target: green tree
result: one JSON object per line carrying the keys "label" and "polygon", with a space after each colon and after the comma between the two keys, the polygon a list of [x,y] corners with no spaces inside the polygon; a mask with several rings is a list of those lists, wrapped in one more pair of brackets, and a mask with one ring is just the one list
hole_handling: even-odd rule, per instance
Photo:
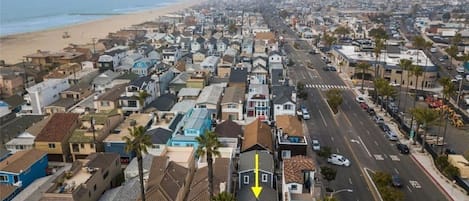
{"label": "green tree", "polygon": [[139,102],[139,106],[140,104],[142,111],[145,105],[145,100],[151,95],[145,90],[141,90],[140,92],[139,90],[137,97],[136,97]]}
{"label": "green tree", "polygon": [[225,191],[220,193],[219,194],[214,197],[213,197],[212,201],[236,201],[235,197],[231,194]]}
{"label": "green tree", "polygon": [[330,147],[326,146],[321,146],[321,148],[318,153],[318,157],[319,156],[323,158],[327,158],[331,155],[332,151]]}
{"label": "green tree", "polygon": [[448,22],[451,18],[451,13],[449,12],[447,12],[443,14],[442,17],[442,21],[444,22]]}
{"label": "green tree", "polygon": [[350,34],[350,29],[348,27],[342,26],[337,27],[334,31],[334,34],[338,35],[343,38],[346,35]]}
{"label": "green tree", "polygon": [[436,120],[438,119],[439,115],[435,110],[429,108],[425,108],[419,107],[411,110],[412,115],[415,119],[417,123],[417,134],[420,128],[420,124],[424,126],[424,133],[422,143],[422,147],[421,151],[423,152],[425,147],[427,132],[429,126],[435,123]]}
{"label": "green tree", "polygon": [[447,54],[450,56],[450,64],[448,65],[452,66],[453,64],[452,65],[453,58],[455,58],[456,57],[458,53],[458,49],[457,46],[453,45],[450,46],[450,47],[446,49]]}
{"label": "green tree", "polygon": [[330,48],[336,41],[338,39],[333,36],[328,34],[329,33],[324,33],[323,36],[323,40],[327,47]]}
{"label": "green tree", "polygon": [[460,33],[456,33],[455,35],[451,40],[452,45],[458,46],[462,41],[462,35]]}
{"label": "green tree", "polygon": [[377,186],[386,186],[390,184],[392,180],[392,178],[390,174],[385,172],[377,171],[372,176],[373,181],[374,181]]}
{"label": "green tree", "polygon": [[[410,69],[412,72],[412,73],[416,78],[415,86],[415,90],[416,94],[418,94],[417,91],[418,93],[418,89],[419,81],[418,83],[419,77],[423,75],[423,68],[417,65],[415,65]],[[415,104],[414,105],[415,107]]]}
{"label": "green tree", "polygon": [[[442,95],[443,93],[443,101],[444,99],[446,103],[449,103],[450,98],[456,94],[456,86],[452,83],[451,78],[447,77],[444,77],[439,80],[438,81],[441,86],[443,86]],[[443,144],[446,137],[447,127],[447,126],[449,119],[447,116],[448,115],[447,111],[442,111],[440,122],[444,117],[445,121],[445,126],[443,132]],[[445,146],[441,146],[440,153],[443,153],[443,147]],[[442,125],[441,122],[440,125]]]}
{"label": "green tree", "polygon": [[229,32],[233,34],[236,33],[237,33],[238,28],[237,28],[236,24],[232,23],[230,25],[229,23],[228,30]]}
{"label": "green tree", "polygon": [[[396,89],[390,85],[388,81],[386,81],[386,83],[380,90],[381,95],[383,98],[384,101],[385,99],[388,103],[391,97],[395,97],[397,93]],[[382,101],[383,103],[385,102],[383,101]],[[386,112],[385,115],[387,114]],[[383,109],[383,106],[382,107]]]}
{"label": "green tree", "polygon": [[379,189],[381,196],[383,199],[383,201],[403,201],[404,199],[404,193],[398,189],[390,187],[391,186],[380,186]]}
{"label": "green tree", "polygon": [[342,93],[339,89],[331,89],[326,92],[327,101],[329,105],[335,114],[336,113],[338,112],[338,107],[342,104],[343,100]]}
{"label": "green tree", "polygon": [[206,156],[207,161],[208,177],[208,190],[211,201],[213,198],[213,156],[218,157],[220,156],[220,152],[218,150],[219,147],[221,147],[221,143],[219,142],[218,137],[215,132],[208,131],[203,135],[196,137],[196,141],[198,142],[198,146],[196,152],[197,156],[200,157]]}
{"label": "green tree", "polygon": [[337,174],[337,170],[331,167],[325,166],[321,166],[320,171],[321,175],[323,175],[324,179],[328,181],[329,182],[335,180]]}
{"label": "green tree", "polygon": [[380,70],[379,59],[382,51],[385,47],[385,45],[381,37],[376,37],[375,40],[375,46],[373,50],[373,51],[375,55],[375,72],[374,79],[376,79],[382,76],[379,76]]}
{"label": "green tree", "polygon": [[142,162],[143,154],[149,153],[147,151],[147,147],[152,145],[151,138],[150,136],[145,134],[146,129],[142,126],[135,127],[135,125],[132,129],[128,128],[130,135],[131,136],[125,136],[122,138],[125,142],[126,146],[125,145],[125,150],[127,153],[131,153],[131,152],[136,154],[138,165],[138,170],[140,186],[141,196],[142,201],[146,201],[145,193],[143,177],[143,167]]}
{"label": "green tree", "polygon": [[[399,89],[399,95],[402,91],[402,85],[404,84],[403,81],[403,76],[404,72],[408,72],[412,65],[412,61],[407,59],[401,59],[398,64],[400,67],[402,71],[401,72],[400,84]],[[403,110],[405,113],[406,109],[406,100],[404,103],[404,108]],[[400,103],[401,101],[399,97],[398,102],[398,107],[400,107]],[[407,82],[410,82],[409,81],[409,73],[407,77]],[[407,84],[407,89],[408,87],[408,83]],[[407,96],[404,97],[407,99]]]}
{"label": "green tree", "polygon": [[[383,91],[387,89],[383,89],[387,86],[389,86],[389,82],[386,80],[382,78],[377,78],[379,79],[374,80],[374,85],[375,91],[377,95],[376,98],[378,100],[380,95],[382,97],[381,104],[381,110],[383,110],[384,100]],[[377,102],[378,104],[378,101]]]}
{"label": "green tree", "polygon": [[361,79],[362,77],[361,90],[365,89],[364,88],[364,83],[366,71],[367,72],[369,71],[371,66],[370,65],[369,63],[365,62],[361,62],[357,65],[357,69],[361,71]]}
{"label": "green tree", "polygon": [[381,27],[377,28],[375,28],[371,29],[368,33],[368,36],[372,37],[376,39],[376,38],[383,39],[387,39],[388,37],[387,32]]}

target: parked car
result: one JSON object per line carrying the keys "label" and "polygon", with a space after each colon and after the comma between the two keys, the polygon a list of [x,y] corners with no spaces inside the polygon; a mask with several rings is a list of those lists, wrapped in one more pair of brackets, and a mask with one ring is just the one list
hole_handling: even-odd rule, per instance
{"label": "parked car", "polygon": [[302,108],[301,109],[302,118],[305,120],[309,120],[310,119],[310,115],[307,109],[307,108],[304,107]]}
{"label": "parked car", "polygon": [[365,110],[366,110],[370,107],[364,102],[362,102],[361,104],[360,102],[360,107]]}
{"label": "parked car", "polygon": [[322,70],[327,71],[337,71],[335,67],[331,66],[326,66],[322,68],[324,69]]}
{"label": "parked car", "polygon": [[386,133],[386,137],[391,141],[397,141],[398,139],[398,135],[397,137],[396,133],[391,130],[389,130],[384,133]]}
{"label": "parked car", "polygon": [[396,146],[398,150],[399,150],[401,154],[408,154],[410,151],[407,145],[399,143],[397,143]]}
{"label": "parked car", "polygon": [[384,123],[384,119],[380,116],[379,115],[375,115],[373,118],[373,121],[376,121],[374,122],[379,124],[380,123]]}
{"label": "parked car", "polygon": [[400,179],[399,175],[395,174],[393,175],[392,176],[392,186],[397,187],[402,187],[401,179]]}
{"label": "parked car", "polygon": [[320,149],[320,144],[318,140],[314,139],[312,141],[312,147],[313,151],[319,151]]}
{"label": "parked car", "polygon": [[328,157],[327,162],[335,165],[344,166],[348,167],[351,164],[349,160],[343,156],[338,154],[332,154]]}
{"label": "parked car", "polygon": [[374,116],[376,114],[373,108],[369,107],[367,110],[367,111],[370,116]]}
{"label": "parked car", "polygon": [[365,102],[365,98],[361,96],[357,96],[356,99],[356,100],[358,103],[362,103]]}
{"label": "parked car", "polygon": [[390,130],[390,129],[388,125],[384,123],[382,123],[378,124],[378,125],[383,132],[386,132]]}
{"label": "parked car", "polygon": [[396,87],[400,86],[400,84],[396,82],[390,82],[389,85],[391,86],[395,86]]}

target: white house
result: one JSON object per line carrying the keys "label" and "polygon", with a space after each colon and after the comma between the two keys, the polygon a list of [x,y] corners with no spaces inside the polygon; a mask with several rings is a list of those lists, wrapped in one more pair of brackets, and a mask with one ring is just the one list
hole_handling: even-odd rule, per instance
{"label": "white house", "polygon": [[276,116],[279,115],[290,115],[295,116],[296,114],[296,96],[295,87],[293,86],[276,86],[272,87],[272,94],[273,114],[274,120],[276,120]]}
{"label": "white house", "polygon": [[316,165],[312,159],[302,155],[298,155],[290,158],[283,159],[282,168],[282,189],[283,201],[288,201],[293,200],[292,197],[300,197],[303,199],[297,199],[302,201],[305,200],[314,200],[313,191],[314,193],[314,181],[316,170]]}
{"label": "white house", "polygon": [[48,79],[44,81],[26,89],[27,93],[24,97],[26,104],[22,106],[22,110],[21,113],[36,114],[44,114],[43,108],[47,106],[56,101],[61,97],[59,93],[69,88],[71,86],[66,78],[64,79]]}
{"label": "white house", "polygon": [[33,135],[27,132],[25,132],[14,138],[6,143],[5,145],[6,149],[10,151],[13,154],[19,151],[29,150],[30,149],[34,148],[34,141],[36,136]]}
{"label": "white house", "polygon": [[212,115],[212,118],[217,116],[216,115],[218,114],[221,98],[223,91],[223,87],[216,85],[211,85],[204,88],[203,89],[198,98],[196,101],[196,107],[199,108],[207,108]]}
{"label": "white house", "polygon": [[121,59],[122,59],[127,55],[127,51],[128,47],[126,46],[117,46],[105,51],[103,55],[101,55],[98,59],[98,68],[102,70],[115,70],[116,67],[120,66]]}
{"label": "white house", "polygon": [[[133,112],[137,112],[144,108],[148,104],[155,100],[157,96],[156,82],[149,76],[143,76],[145,77],[140,77],[130,82],[128,86],[126,86],[125,92],[120,96],[119,101],[123,111],[128,112],[126,111]],[[148,97],[144,101],[143,105],[140,105],[138,98],[140,91],[147,91]]]}
{"label": "white house", "polygon": [[209,56],[204,59],[204,61],[199,65],[204,69],[209,70],[212,74],[216,74],[217,72],[217,68],[219,61],[220,63],[220,58],[216,56]]}
{"label": "white house", "polygon": [[253,59],[253,64],[254,68],[256,66],[260,66],[267,67],[267,62],[265,58],[261,57],[257,57]]}
{"label": "white house", "polygon": [[162,54],[163,60],[162,58],[163,63],[170,64],[168,65],[173,65],[180,59],[181,55],[181,53],[179,49],[174,47],[170,47],[172,48],[167,48],[163,49]]}
{"label": "white house", "polygon": [[250,76],[250,83],[255,84],[267,84],[268,76],[268,72],[265,66],[257,65],[252,68]]}
{"label": "white house", "polygon": [[247,118],[258,118],[264,121],[265,120],[270,120],[270,103],[269,90],[268,85],[264,84],[250,84],[248,94],[246,108],[246,114]]}
{"label": "white house", "polygon": [[282,63],[282,57],[279,52],[275,51],[273,51],[269,53],[269,60],[268,58],[269,65],[273,64],[274,63]]}
{"label": "white house", "polygon": [[109,70],[107,70],[99,75],[93,79],[92,84],[92,89],[93,89],[97,92],[102,93],[107,89],[109,89],[113,87],[112,81],[121,75],[120,73]]}

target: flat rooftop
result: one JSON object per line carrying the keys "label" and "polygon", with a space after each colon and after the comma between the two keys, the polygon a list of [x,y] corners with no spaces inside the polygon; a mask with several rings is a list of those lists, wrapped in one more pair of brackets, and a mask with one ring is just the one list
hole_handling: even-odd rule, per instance
{"label": "flat rooftop", "polygon": [[147,123],[152,119],[152,115],[150,114],[145,113],[142,113],[138,114],[132,114],[125,119],[114,131],[119,131],[118,133],[114,132],[110,132],[112,133],[103,141],[106,142],[123,142],[123,137],[125,136],[129,136],[130,134],[128,128],[132,128],[131,122],[135,121],[137,127],[138,126],[146,126]]}

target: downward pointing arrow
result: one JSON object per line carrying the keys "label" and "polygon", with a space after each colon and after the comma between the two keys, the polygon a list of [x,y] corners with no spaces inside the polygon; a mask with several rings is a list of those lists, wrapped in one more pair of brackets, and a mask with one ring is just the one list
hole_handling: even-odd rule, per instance
{"label": "downward pointing arrow", "polygon": [[259,186],[259,158],[258,153],[256,153],[255,158],[255,186],[252,187],[252,191],[257,200],[258,199],[260,194],[262,191],[262,187]]}

